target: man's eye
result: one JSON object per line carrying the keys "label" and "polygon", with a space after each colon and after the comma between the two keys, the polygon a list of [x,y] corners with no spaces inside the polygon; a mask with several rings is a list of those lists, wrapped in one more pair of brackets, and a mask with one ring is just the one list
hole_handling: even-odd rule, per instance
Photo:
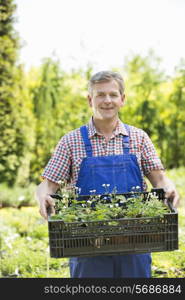
{"label": "man's eye", "polygon": [[115,94],[111,94],[111,97],[117,97],[119,95]]}

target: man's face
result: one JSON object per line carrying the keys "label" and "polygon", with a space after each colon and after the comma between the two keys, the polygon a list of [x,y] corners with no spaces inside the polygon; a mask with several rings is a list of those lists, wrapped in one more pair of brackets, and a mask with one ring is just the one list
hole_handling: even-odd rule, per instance
{"label": "man's face", "polygon": [[93,113],[94,118],[96,119],[107,120],[114,119],[118,117],[118,112],[123,105],[125,96],[120,94],[118,83],[114,80],[112,80],[112,81],[94,84],[92,94],[88,96],[89,102],[90,107],[92,107]]}

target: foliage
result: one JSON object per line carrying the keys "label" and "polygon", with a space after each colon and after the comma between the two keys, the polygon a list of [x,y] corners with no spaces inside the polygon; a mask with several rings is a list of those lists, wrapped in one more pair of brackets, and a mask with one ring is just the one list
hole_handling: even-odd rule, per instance
{"label": "foliage", "polygon": [[183,116],[185,112],[184,96],[185,65],[183,59],[180,63],[173,78],[167,78],[162,70],[160,70],[160,59],[154,55],[153,51],[149,51],[148,55],[144,58],[139,55],[135,55],[127,58],[125,65],[126,91],[127,104],[121,112],[120,116],[127,123],[143,129],[147,132],[157,149],[157,151],[161,158],[166,168],[172,168],[182,166],[184,163],[184,153],[183,149],[184,141],[184,130],[185,126]]}
{"label": "foliage", "polygon": [[0,277],[16,277],[20,278],[22,277],[26,278],[39,277],[69,277],[68,259],[57,260],[49,257],[48,244],[48,234],[47,225],[41,218],[38,213],[38,208],[34,207],[35,208],[22,208],[18,210],[14,208],[7,208],[0,211],[1,218],[0,235],[0,258],[1,260]]}
{"label": "foliage", "polygon": [[135,198],[131,198],[127,205],[126,216],[127,217],[161,217],[165,214],[170,212],[170,209],[165,205],[163,201],[159,200],[157,196],[153,195],[152,195],[145,201],[143,201],[142,197]]}
{"label": "foliage", "polygon": [[[29,92],[33,103],[33,111],[36,121],[35,133],[36,137],[34,150],[30,168],[30,180],[38,182],[39,176],[41,173],[41,169],[45,166],[51,155],[59,139],[68,131],[70,131],[81,125],[87,121],[87,109],[84,104],[85,100],[84,94],[84,80],[80,76],[80,74],[74,72],[70,75],[63,72],[61,68],[60,63],[57,59],[52,59],[48,58],[44,60],[38,73],[35,77],[34,81],[30,82]],[[31,72],[29,76],[32,76]],[[78,98],[78,101],[74,100]]]}
{"label": "foliage", "polygon": [[0,207],[11,207],[20,208],[23,206],[32,206],[36,205],[35,192],[36,187],[35,184],[31,184],[26,187],[27,186],[23,187],[17,185],[11,188],[4,183],[0,184]]}
{"label": "foliage", "polygon": [[182,65],[177,69],[176,76],[172,81],[172,86],[173,88],[171,93],[169,97],[169,101],[173,107],[173,114],[171,114],[170,119],[170,126],[171,130],[169,131],[168,138],[167,138],[171,143],[171,147],[168,148],[168,156],[167,158],[169,162],[171,158],[172,157],[176,158],[174,162],[172,164],[171,162],[171,167],[175,167],[177,168],[183,165],[184,163],[185,155],[184,148],[183,150],[185,143],[185,121],[184,117],[185,111],[185,62],[182,62]]}
{"label": "foliage", "polygon": [[4,176],[4,180],[8,179],[7,168],[9,172],[11,170],[15,170],[16,166],[16,130],[14,129],[15,119],[13,112],[13,107],[12,105],[15,99],[13,92],[14,83],[15,79],[15,73],[14,66],[16,59],[18,42],[16,36],[14,36],[13,23],[13,19],[12,17],[15,10],[15,6],[11,0],[1,2],[0,9],[0,17],[1,15],[0,24],[0,130],[1,134],[0,149],[0,177]]}
{"label": "foliage", "polygon": [[155,132],[155,128],[158,121],[158,108],[156,104],[159,102],[159,97],[161,97],[159,88],[165,78],[163,72],[159,70],[159,65],[160,59],[154,55],[153,51],[149,51],[148,56],[142,57],[139,55],[135,55],[127,58],[125,63],[126,79],[127,77],[126,86],[126,95],[128,103],[121,115],[125,121],[137,127],[140,127],[147,132],[149,136],[153,135]]}
{"label": "foliage", "polygon": [[62,195],[58,194],[58,196],[61,196],[62,200],[55,200],[56,214],[50,217],[55,220],[61,219],[65,222],[71,222],[100,221],[113,219],[128,218],[153,217],[161,217],[166,213],[170,212],[170,209],[165,205],[163,201],[159,200],[157,196],[153,193],[149,193],[147,199],[144,199],[144,194],[134,194],[129,197],[125,198],[124,195],[108,194],[104,196],[95,195],[91,195],[88,200],[79,200],[77,195],[71,199],[71,193],[69,198],[66,190]]}
{"label": "foliage", "polygon": [[[0,147],[0,180],[6,182],[10,185],[14,184],[16,182],[24,184],[28,176],[29,168],[29,164],[32,148],[32,144],[33,142],[32,137],[34,130],[34,122],[32,122],[31,103],[26,91],[24,91],[24,75],[20,66],[15,65],[18,56],[19,40],[17,35],[13,28],[14,20],[14,14],[16,7],[13,0],[8,0],[6,1],[1,1],[0,8],[0,17],[1,15],[0,24],[0,130],[1,134]],[[24,163],[24,175],[19,176],[23,170],[18,171],[21,167]]]}

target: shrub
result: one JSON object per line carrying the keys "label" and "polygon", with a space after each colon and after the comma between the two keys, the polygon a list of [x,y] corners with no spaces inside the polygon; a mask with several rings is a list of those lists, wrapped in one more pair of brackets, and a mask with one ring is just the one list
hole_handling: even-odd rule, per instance
{"label": "shrub", "polygon": [[30,186],[24,187],[15,186],[13,187],[8,187],[6,183],[2,183],[1,185],[0,183],[0,207],[12,207],[19,208],[22,206],[33,206],[37,204],[36,202],[35,195],[35,185],[33,184],[28,185]]}

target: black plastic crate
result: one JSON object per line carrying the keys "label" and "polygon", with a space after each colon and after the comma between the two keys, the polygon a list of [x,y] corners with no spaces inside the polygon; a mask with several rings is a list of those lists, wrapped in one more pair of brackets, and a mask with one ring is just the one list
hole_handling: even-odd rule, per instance
{"label": "black plastic crate", "polygon": [[[66,223],[61,220],[52,220],[48,218],[49,241],[50,251],[50,256],[55,258],[70,257],[80,257],[102,255],[119,255],[133,253],[140,253],[155,252],[170,251],[178,249],[178,214],[176,209],[168,202],[167,203],[170,209],[170,213],[165,214],[163,217],[152,217],[130,218],[117,219],[113,220],[85,222],[80,222]],[[164,192],[160,190],[155,190],[162,201],[164,200]],[[147,196],[149,192],[144,192],[143,194]],[[129,193],[123,195],[128,196]]]}

